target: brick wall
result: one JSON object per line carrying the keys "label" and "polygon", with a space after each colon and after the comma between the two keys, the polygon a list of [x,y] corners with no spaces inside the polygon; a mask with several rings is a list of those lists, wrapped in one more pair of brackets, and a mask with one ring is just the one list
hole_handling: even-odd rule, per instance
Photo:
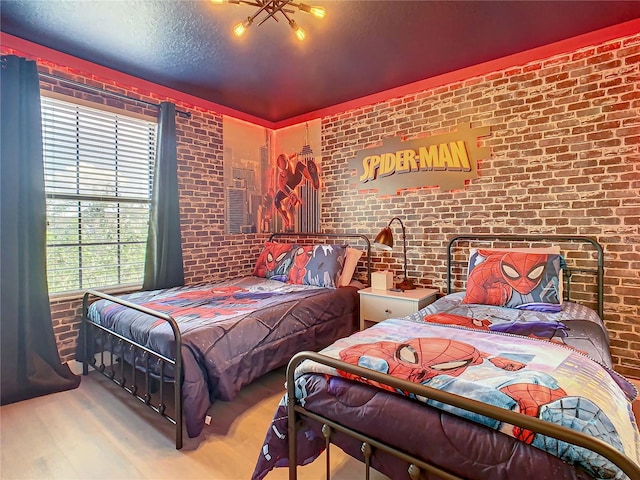
{"label": "brick wall", "polygon": [[[402,218],[407,230],[409,273],[420,284],[445,289],[446,243],[455,234],[505,234],[510,233],[579,234],[596,238],[605,249],[605,320],[610,333],[615,366],[617,371],[640,379],[640,34],[398,98],[324,118],[322,122],[323,169],[332,173],[326,179],[322,216],[323,225],[330,230],[353,230],[373,237],[395,214]],[[464,189],[443,192],[438,188],[411,189],[389,197],[371,193],[355,194],[355,171],[348,169],[347,161],[359,151],[390,137],[412,138],[452,131],[463,121],[474,127],[491,126],[491,135],[480,140],[491,149],[492,157],[478,162],[478,178],[470,181]],[[389,268],[402,275],[402,248],[396,248],[393,254],[377,257],[375,269]]]}
{"label": "brick wall", "polygon": [[[621,373],[640,378],[640,34],[470,79],[322,118],[322,168],[326,187],[322,199],[322,220],[325,231],[359,233],[372,237],[395,215],[401,216],[407,228],[409,274],[420,284],[444,288],[446,243],[452,235],[462,233],[541,233],[580,234],[595,237],[605,248],[605,320],[610,331],[615,367]],[[179,181],[186,282],[197,283],[249,272],[266,235],[225,235],[222,157],[222,115],[178,102],[177,108],[191,112],[191,118],[177,117]],[[491,148],[492,156],[478,163],[478,176],[463,189],[449,192],[434,188],[412,189],[393,196],[380,196],[375,193],[358,193],[353,190],[355,172],[346,165],[356,152],[387,137],[402,136],[406,138],[447,132],[463,121],[475,126],[491,126],[492,134],[481,141]],[[54,328],[63,361],[74,358],[80,300],[52,301]],[[125,85],[103,81],[88,72],[73,71],[38,58],[41,70],[150,101],[172,100]],[[388,268],[402,274],[401,252],[397,250],[376,256],[374,269]],[[91,100],[106,101],[93,94]]]}

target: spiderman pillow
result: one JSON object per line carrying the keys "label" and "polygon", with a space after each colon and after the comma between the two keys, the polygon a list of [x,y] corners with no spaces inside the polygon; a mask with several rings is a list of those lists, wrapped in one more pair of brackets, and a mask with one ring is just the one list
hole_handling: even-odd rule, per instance
{"label": "spiderman pillow", "polygon": [[332,288],[336,288],[345,262],[346,246],[329,244],[319,244],[317,245],[297,245],[293,252],[292,259],[293,264],[289,271],[287,281],[288,283],[306,285],[311,285]]}
{"label": "spiderman pillow", "polygon": [[254,270],[253,275],[259,277],[286,282],[289,272],[293,264],[293,255],[297,245],[289,243],[266,242],[264,247],[257,260]]}
{"label": "spiderman pillow", "polygon": [[513,250],[507,251],[472,249],[469,262],[466,293],[462,303],[491,305],[530,310],[557,312],[561,310],[562,298],[562,258],[560,254]]}

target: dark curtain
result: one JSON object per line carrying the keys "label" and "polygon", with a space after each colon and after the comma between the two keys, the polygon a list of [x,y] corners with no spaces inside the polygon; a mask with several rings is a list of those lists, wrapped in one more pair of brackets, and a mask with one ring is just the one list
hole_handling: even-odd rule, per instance
{"label": "dark curtain", "polygon": [[61,363],[52,324],[46,273],[46,227],[44,178],[39,81],[36,63],[10,54],[1,58],[1,91],[0,224],[0,262],[1,269],[0,282],[0,372],[0,404],[6,404],[38,396],[75,388],[80,384],[80,377],[71,373],[67,365]]}
{"label": "dark curtain", "polygon": [[176,125],[175,118],[176,113],[174,104],[164,101],[160,106],[159,124],[157,142],[157,152],[153,185],[148,236],[145,263],[143,290],[151,290],[184,285],[183,262],[181,240],[177,171]]}

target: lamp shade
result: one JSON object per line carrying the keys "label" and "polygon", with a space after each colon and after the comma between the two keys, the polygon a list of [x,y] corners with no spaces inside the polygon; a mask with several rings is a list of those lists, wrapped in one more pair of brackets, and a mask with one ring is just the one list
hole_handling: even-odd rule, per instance
{"label": "lamp shade", "polygon": [[389,226],[387,226],[379,232],[379,233],[375,238],[374,242],[374,246],[383,250],[392,250],[394,244],[392,231]]}

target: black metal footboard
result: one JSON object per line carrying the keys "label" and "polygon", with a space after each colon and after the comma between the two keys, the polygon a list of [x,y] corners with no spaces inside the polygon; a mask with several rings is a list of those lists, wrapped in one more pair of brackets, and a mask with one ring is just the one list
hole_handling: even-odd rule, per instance
{"label": "black metal footboard", "polygon": [[[83,375],[87,375],[89,365],[139,400],[168,421],[175,425],[175,439],[176,449],[181,449],[183,444],[182,429],[182,357],[181,353],[182,339],[177,323],[171,316],[98,291],[88,290],[83,297],[82,333],[83,337]],[[144,313],[167,322],[171,327],[174,335],[175,359],[169,358],[90,320],[88,316],[90,297],[98,297]],[[173,412],[167,409],[167,400],[172,386],[173,396]],[[132,368],[126,368],[127,363]]]}
{"label": "black metal footboard", "polygon": [[[603,441],[577,431],[532,417],[420,384],[414,383],[350,364],[313,352],[300,352],[293,357],[287,367],[287,388],[289,459],[297,459],[297,428],[296,415],[306,416],[324,425],[322,431],[326,440],[327,470],[327,480],[329,476],[329,446],[331,439],[332,429],[341,432],[362,442],[362,450],[365,460],[365,478],[370,478],[370,460],[374,450],[378,449],[407,462],[410,466],[408,470],[409,478],[418,479],[422,471],[432,474],[447,480],[462,480],[460,477],[384,443],[337,423],[331,419],[309,411],[297,403],[295,392],[295,369],[306,359],[360,376],[405,391],[508,423],[588,449],[608,459],[621,469],[632,480],[640,480],[640,468],[629,458]],[[289,480],[297,480],[297,468],[296,461],[289,461]]]}

